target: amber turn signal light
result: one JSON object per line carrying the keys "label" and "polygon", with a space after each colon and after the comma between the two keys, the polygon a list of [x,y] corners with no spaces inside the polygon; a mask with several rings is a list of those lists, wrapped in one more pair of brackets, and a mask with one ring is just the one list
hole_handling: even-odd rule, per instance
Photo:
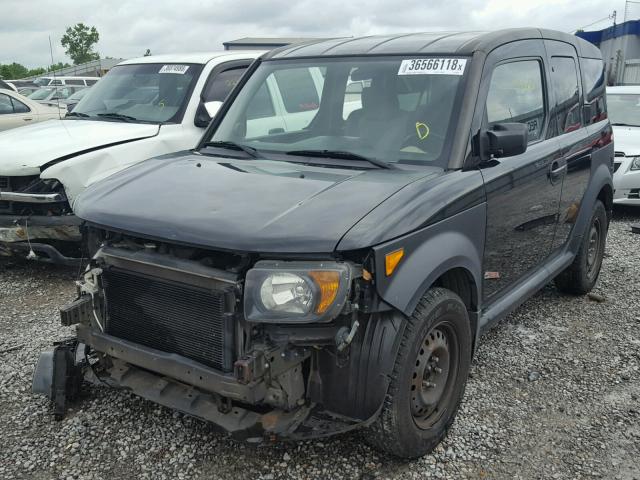
{"label": "amber turn signal light", "polygon": [[332,305],[336,298],[340,283],[340,273],[336,271],[312,271],[308,274],[315,282],[319,288],[320,292],[320,298],[315,311],[316,314],[323,314]]}
{"label": "amber turn signal light", "polygon": [[401,249],[396,250],[385,255],[385,270],[386,276],[391,276],[404,255],[404,248],[399,248]]}

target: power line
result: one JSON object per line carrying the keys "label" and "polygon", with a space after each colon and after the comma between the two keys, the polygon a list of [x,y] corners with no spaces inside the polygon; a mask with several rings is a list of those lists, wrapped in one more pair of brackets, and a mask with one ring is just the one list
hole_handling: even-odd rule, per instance
{"label": "power line", "polygon": [[615,25],[616,16],[617,14],[615,10],[614,10],[612,14],[608,15],[589,24],[570,31],[567,33],[573,33],[579,30],[584,30],[584,29],[606,20],[610,20],[613,19]]}

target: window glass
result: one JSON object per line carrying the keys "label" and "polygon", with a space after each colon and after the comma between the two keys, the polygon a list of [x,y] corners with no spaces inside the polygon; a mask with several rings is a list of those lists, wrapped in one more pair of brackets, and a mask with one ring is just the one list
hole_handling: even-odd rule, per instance
{"label": "window glass", "polygon": [[612,125],[633,126],[640,126],[640,95],[636,94],[611,94],[607,94],[607,106],[610,120]]}
{"label": "window glass", "polygon": [[91,86],[97,83],[98,81],[98,79],[93,79],[95,80],[85,80],[86,84],[86,85]]}
{"label": "window glass", "polygon": [[50,83],[48,84],[51,85],[58,86],[63,85],[63,81],[58,79],[52,79]]}
{"label": "window glass", "polygon": [[10,114],[14,113],[13,108],[10,97],[4,94],[0,94],[0,115],[6,114]]}
{"label": "window glass", "polygon": [[11,98],[11,99],[13,106],[14,113],[26,113],[30,112],[30,110],[26,105],[19,101],[13,98]]}
{"label": "window glass", "polygon": [[[443,164],[447,162],[446,148],[451,145],[452,121],[464,79],[464,71],[441,74],[420,73],[406,74],[400,67],[406,59],[398,57],[356,56],[344,58],[315,58],[293,61],[265,61],[256,70],[236,97],[213,134],[211,141],[229,141],[254,148],[266,156],[288,154],[294,159],[303,150],[303,157],[317,155],[315,162],[333,162],[332,154],[344,157],[345,153],[391,163],[422,164]],[[313,87],[314,93],[307,92]]]}
{"label": "window glass", "polygon": [[203,98],[205,102],[218,101],[224,101],[234,87],[235,87],[246,70],[246,68],[236,68],[224,71],[223,71],[215,75],[212,79],[210,78],[203,92]]}
{"label": "window glass", "polygon": [[523,123],[527,125],[529,143],[537,140],[541,137],[545,114],[544,107],[544,99],[542,77],[540,62],[533,60],[514,62],[500,65],[495,68],[491,80],[487,101],[487,118],[489,125],[507,122]]}
{"label": "window glass", "polygon": [[282,70],[274,72],[274,76],[276,80],[283,99],[285,108],[288,113],[294,113],[315,110],[317,110],[319,105],[319,98],[317,90],[311,74],[311,70],[307,68],[291,68],[286,70]]}
{"label": "window glass", "polygon": [[598,59],[580,58],[580,62],[582,74],[582,79],[585,99],[584,120],[586,125],[596,123],[607,118],[607,111],[605,97],[606,84],[605,79],[604,65],[602,61]]}
{"label": "window glass", "polygon": [[249,104],[246,112],[247,120],[272,117],[275,116],[275,111],[273,106],[273,102],[266,83],[263,83],[259,89],[256,92]]}
{"label": "window glass", "polygon": [[80,85],[84,86],[85,84],[83,80],[79,79],[67,79],[65,82],[66,85],[76,85],[76,86]]}
{"label": "window glass", "polygon": [[581,118],[579,89],[578,74],[575,61],[572,57],[551,57],[551,64],[552,70],[551,74],[553,89],[556,101],[556,110],[558,129],[560,134],[570,132],[580,128],[582,123]]}

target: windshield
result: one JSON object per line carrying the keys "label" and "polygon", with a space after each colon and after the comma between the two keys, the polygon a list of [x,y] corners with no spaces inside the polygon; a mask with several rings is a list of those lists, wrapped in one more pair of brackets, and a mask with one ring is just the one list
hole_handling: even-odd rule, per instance
{"label": "windshield", "polygon": [[202,69],[202,65],[150,64],[139,64],[137,65],[123,65],[115,67],[103,78],[91,88],[90,92],[79,102],[73,112],[92,118],[115,118],[120,117],[142,122],[161,123],[180,123],[194,86]]}
{"label": "windshield", "polygon": [[612,124],[619,124],[635,126],[640,126],[640,94],[607,94],[607,108],[609,117]]}
{"label": "windshield", "polygon": [[42,77],[33,81],[34,84],[41,86],[45,86],[49,84],[50,80],[51,79],[46,77]]}
{"label": "windshield", "polygon": [[38,89],[29,95],[28,98],[35,100],[44,100],[48,98],[52,94],[54,90],[50,89]]}
{"label": "windshield", "polygon": [[80,90],[68,97],[68,100],[78,101],[84,97],[88,92],[90,88],[85,88],[81,90]]}
{"label": "windshield", "polygon": [[323,154],[327,157],[371,159],[377,162],[393,163],[444,164],[453,111],[460,94],[467,59],[455,58],[376,57],[371,56],[295,61],[267,61],[260,65],[241,90],[209,141],[214,142],[229,142],[253,149],[259,154],[283,154],[296,155]]}

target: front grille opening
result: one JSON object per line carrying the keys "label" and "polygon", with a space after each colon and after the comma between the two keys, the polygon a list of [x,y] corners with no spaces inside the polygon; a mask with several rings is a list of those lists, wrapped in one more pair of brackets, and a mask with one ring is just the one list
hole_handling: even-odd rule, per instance
{"label": "front grille opening", "polygon": [[640,189],[631,189],[628,195],[628,198],[631,199],[640,199]]}
{"label": "front grille opening", "polygon": [[105,290],[107,318],[105,328],[107,334],[164,352],[179,355],[224,372],[231,372],[233,363],[233,316],[226,311],[226,293],[155,277],[114,267],[110,267],[103,272],[103,285]]}

